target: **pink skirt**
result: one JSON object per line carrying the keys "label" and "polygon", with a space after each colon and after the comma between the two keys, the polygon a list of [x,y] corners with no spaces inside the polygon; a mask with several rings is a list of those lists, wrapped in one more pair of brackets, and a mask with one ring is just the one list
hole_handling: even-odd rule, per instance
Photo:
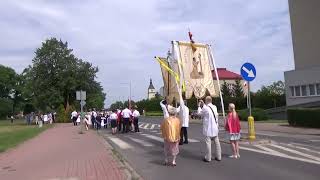
{"label": "pink skirt", "polygon": [[179,151],[179,141],[177,142],[172,142],[164,141],[164,149],[165,153],[169,155],[174,156],[178,155]]}

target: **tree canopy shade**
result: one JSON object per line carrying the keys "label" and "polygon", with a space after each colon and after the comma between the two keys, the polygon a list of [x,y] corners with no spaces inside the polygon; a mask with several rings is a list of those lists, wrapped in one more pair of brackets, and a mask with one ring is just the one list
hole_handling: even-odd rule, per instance
{"label": "tree canopy shade", "polygon": [[87,91],[87,97],[88,99],[87,108],[103,108],[104,104],[105,95],[101,86],[95,79],[99,68],[92,66],[92,64],[76,57],[72,53],[72,49],[68,48],[68,43],[55,38],[51,38],[42,43],[42,46],[36,50],[35,55],[32,61],[32,65],[25,69],[23,73],[26,97],[30,97],[32,100],[35,107],[45,111],[51,109],[57,109],[62,104],[66,110],[71,105],[75,103],[75,92],[78,90],[82,90]]}

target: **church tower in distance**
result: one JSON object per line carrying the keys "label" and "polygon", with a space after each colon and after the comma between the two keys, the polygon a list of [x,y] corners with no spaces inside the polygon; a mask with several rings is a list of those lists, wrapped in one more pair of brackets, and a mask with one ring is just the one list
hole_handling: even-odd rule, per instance
{"label": "church tower in distance", "polygon": [[156,91],[153,85],[152,80],[153,79],[150,79],[150,83],[148,89],[148,100],[149,100],[155,97],[156,93]]}

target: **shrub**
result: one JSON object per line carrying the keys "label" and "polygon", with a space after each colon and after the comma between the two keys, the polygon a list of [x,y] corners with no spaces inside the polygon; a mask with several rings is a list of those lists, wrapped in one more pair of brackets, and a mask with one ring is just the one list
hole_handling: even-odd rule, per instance
{"label": "shrub", "polygon": [[[268,119],[268,115],[267,114],[263,109],[257,108],[253,108],[252,111],[252,116],[253,116],[255,121],[261,121],[266,120]],[[247,109],[243,109],[245,110],[240,110],[239,109],[238,114],[240,117],[241,121],[247,121],[249,114],[249,110]]]}
{"label": "shrub", "polygon": [[71,121],[70,119],[72,110],[75,108],[71,107],[66,110],[65,110],[63,105],[60,105],[57,110],[57,122],[62,123],[67,123]]}
{"label": "shrub", "polygon": [[299,108],[297,109],[288,109],[287,111],[288,123],[293,126],[311,127],[316,128],[320,128],[320,108]]}

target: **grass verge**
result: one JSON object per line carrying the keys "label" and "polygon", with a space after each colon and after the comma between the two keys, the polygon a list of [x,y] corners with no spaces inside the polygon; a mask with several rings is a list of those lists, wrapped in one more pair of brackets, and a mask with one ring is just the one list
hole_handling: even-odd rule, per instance
{"label": "grass verge", "polygon": [[45,125],[41,128],[35,125],[26,125],[23,120],[16,120],[11,125],[10,121],[6,120],[0,120],[0,152],[4,152],[9,149],[14,147],[23,142],[34,137],[45,130],[51,127],[53,126],[51,125]]}

